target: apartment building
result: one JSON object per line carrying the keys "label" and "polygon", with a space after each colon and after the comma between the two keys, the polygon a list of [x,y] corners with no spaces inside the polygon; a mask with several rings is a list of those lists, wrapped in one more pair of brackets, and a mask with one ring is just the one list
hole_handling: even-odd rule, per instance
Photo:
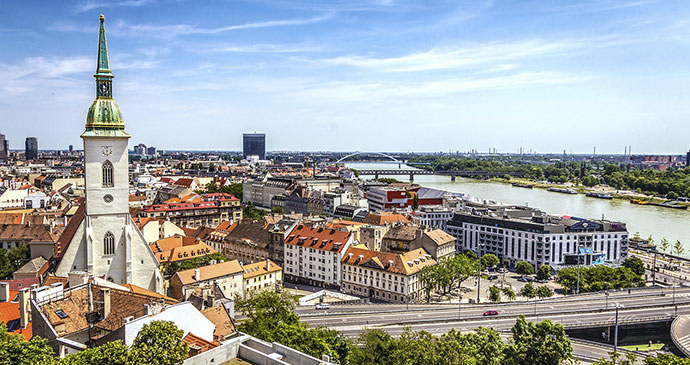
{"label": "apartment building", "polygon": [[360,248],[350,247],[344,256],[342,262],[343,267],[341,292],[380,301],[396,303],[405,303],[420,299],[422,295],[422,287],[419,282],[419,273],[423,268],[434,265],[436,261],[422,248],[402,253],[391,253],[376,251]]}
{"label": "apartment building", "polygon": [[237,221],[242,219],[242,210],[239,199],[230,194],[222,193],[203,194],[199,202],[187,202],[156,204],[148,206],[141,210],[140,215],[144,217],[168,219],[173,223],[181,227],[197,228],[201,226],[216,227],[223,221],[229,220],[233,220]]}
{"label": "apartment building", "polygon": [[452,220],[448,222],[447,231],[457,238],[456,249],[459,252],[471,251],[477,253],[493,253],[506,264],[513,266],[518,262],[523,260],[537,266],[548,264],[552,266],[576,264],[579,256],[582,263],[593,264],[604,262],[621,263],[628,255],[628,234],[625,223],[603,220],[595,220],[566,216],[552,216],[533,208],[513,207],[474,209],[463,212],[456,212]]}
{"label": "apartment building", "polygon": [[341,262],[343,254],[355,239],[352,233],[317,227],[309,227],[302,225],[297,225],[290,233],[284,241],[284,272],[286,280],[305,283],[316,286],[336,288],[340,287],[341,271]]}

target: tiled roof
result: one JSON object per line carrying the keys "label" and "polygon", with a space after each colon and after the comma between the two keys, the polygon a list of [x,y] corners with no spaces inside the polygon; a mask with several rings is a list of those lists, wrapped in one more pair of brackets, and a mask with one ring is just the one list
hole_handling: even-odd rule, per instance
{"label": "tiled roof", "polygon": [[15,274],[32,274],[39,275],[47,269],[48,264],[48,260],[47,260],[41,256],[39,256],[29,261],[15,272]]}
{"label": "tiled roof", "polygon": [[185,285],[196,282],[194,278],[195,270],[199,270],[200,276],[200,281],[204,281],[236,274],[244,272],[238,260],[231,260],[224,262],[200,267],[193,269],[178,271],[175,275],[179,277],[181,283]]}
{"label": "tiled roof", "polygon": [[227,234],[226,240],[239,241],[248,241],[253,245],[264,248],[268,247],[271,238],[268,230],[263,222],[250,219],[244,219]]}
{"label": "tiled roof", "polygon": [[66,277],[55,276],[49,275],[44,280],[42,284],[44,286],[49,286],[56,283],[62,283],[64,288],[64,286],[66,286],[69,281],[70,280]]}
{"label": "tiled roof", "polygon": [[386,239],[402,241],[410,241],[414,240],[419,227],[412,225],[395,225],[390,228],[383,238]]}
{"label": "tiled roof", "polygon": [[376,225],[383,225],[395,223],[400,222],[405,223],[410,221],[406,217],[399,213],[385,212],[381,212],[377,213],[370,213],[363,219],[363,223],[371,224]]}
{"label": "tiled roof", "polygon": [[32,338],[32,326],[30,321],[24,329],[20,328],[20,309],[18,297],[19,292],[15,290],[10,290],[10,301],[4,302],[0,302],[0,321],[6,324],[10,332],[21,335],[26,341]]}
{"label": "tiled roof", "polygon": [[217,305],[212,307],[206,308],[200,312],[215,325],[214,336],[214,340],[219,340],[225,338],[230,335],[236,332],[236,329],[232,320],[227,311],[223,305]]}
{"label": "tiled roof", "polygon": [[334,251],[341,252],[344,246],[351,238],[352,233],[339,231],[333,229],[313,228],[302,225],[299,225],[293,229],[284,241],[285,244],[295,245],[329,251]]}
{"label": "tiled roof", "polygon": [[55,247],[55,259],[61,259],[68,247],[79,226],[84,218],[85,214],[85,205],[83,201],[82,202],[74,215],[69,221],[65,229],[59,238]]}
{"label": "tiled roof", "polygon": [[212,349],[218,346],[220,344],[216,343],[210,342],[189,332],[182,340],[189,348],[189,352],[188,357],[191,357]]}
{"label": "tiled roof", "polygon": [[49,228],[41,224],[38,225],[27,223],[25,224],[0,224],[0,240],[10,240],[34,242],[54,242],[58,239],[52,235]]}
{"label": "tiled roof", "polygon": [[209,240],[216,242],[221,242],[237,227],[237,223],[230,221],[222,221],[216,229],[208,233],[204,237],[204,239]]}
{"label": "tiled roof", "polygon": [[444,231],[440,229],[435,229],[424,233],[425,235],[431,239],[435,243],[439,246],[453,242],[457,239],[456,238]]}
{"label": "tiled roof", "polygon": [[12,211],[0,211],[0,225],[7,224],[25,224],[30,222],[33,225],[42,225],[46,223],[46,217],[43,215],[29,214],[31,213]]}
{"label": "tiled roof", "polygon": [[356,265],[399,274],[408,275],[416,273],[425,267],[434,265],[436,262],[422,247],[414,250],[399,254],[368,250],[369,249],[351,247],[347,251],[342,260],[344,264]]}
{"label": "tiled roof", "polygon": [[244,279],[251,278],[269,273],[281,271],[283,269],[273,262],[269,260],[264,260],[258,262],[246,265],[243,266],[244,274]]}
{"label": "tiled roof", "polygon": [[182,261],[214,253],[216,252],[215,250],[206,244],[199,240],[194,238],[177,235],[159,240],[149,245],[149,246],[159,263]]}

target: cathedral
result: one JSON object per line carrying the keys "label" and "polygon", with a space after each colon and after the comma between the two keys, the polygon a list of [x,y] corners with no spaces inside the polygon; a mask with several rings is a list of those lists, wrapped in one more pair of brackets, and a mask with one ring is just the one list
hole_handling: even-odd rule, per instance
{"label": "cathedral", "polygon": [[105,19],[101,14],[100,22],[97,67],[95,76],[96,96],[88,111],[85,130],[81,136],[84,146],[85,200],[69,223],[59,240],[55,252],[56,263],[55,275],[66,277],[72,272],[82,272],[120,284],[133,284],[157,292],[162,292],[162,280],[157,261],[148,246],[142,234],[130,216],[128,200],[129,190],[128,141],[130,137],[125,131],[122,115],[112,96],[112,80],[104,25]]}

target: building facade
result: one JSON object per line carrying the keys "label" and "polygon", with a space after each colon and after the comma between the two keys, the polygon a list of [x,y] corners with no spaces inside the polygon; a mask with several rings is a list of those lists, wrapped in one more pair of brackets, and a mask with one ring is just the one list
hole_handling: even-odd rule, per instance
{"label": "building facade", "polygon": [[215,228],[222,222],[228,220],[232,220],[237,221],[242,219],[242,210],[239,199],[230,194],[222,193],[203,194],[200,202],[193,202],[171,203],[156,204],[144,207],[140,213],[141,216],[151,218],[168,219],[173,223],[181,227],[197,228],[203,226]]}
{"label": "building facade", "polygon": [[85,202],[70,221],[56,246],[56,258],[58,262],[55,271],[55,275],[66,277],[71,271],[80,271],[121,284],[133,284],[157,292],[162,292],[162,281],[157,260],[129,213],[128,195],[129,191],[128,142],[130,135],[125,132],[123,119],[118,106],[112,97],[112,74],[110,70],[104,24],[105,19],[101,15],[100,22],[97,69],[95,75],[97,96],[88,111],[85,132],[81,135],[84,146],[85,184]]}
{"label": "building facade", "polygon": [[27,137],[25,141],[25,159],[28,160],[34,160],[38,158],[38,139],[35,137]]}
{"label": "building facade", "polygon": [[590,220],[567,216],[560,217],[550,216],[540,211],[528,208],[514,207],[481,213],[456,212],[453,219],[448,223],[447,231],[457,239],[456,248],[457,252],[493,253],[505,264],[513,266],[520,261],[526,261],[538,267],[545,264],[553,266],[573,264],[577,262],[578,254],[582,263],[598,260],[620,264],[628,255],[628,233],[624,223],[601,220]]}
{"label": "building facade", "polygon": [[260,160],[265,160],[265,139],[266,135],[257,133],[244,133],[243,136],[243,155],[246,159],[249,156],[258,156]]}

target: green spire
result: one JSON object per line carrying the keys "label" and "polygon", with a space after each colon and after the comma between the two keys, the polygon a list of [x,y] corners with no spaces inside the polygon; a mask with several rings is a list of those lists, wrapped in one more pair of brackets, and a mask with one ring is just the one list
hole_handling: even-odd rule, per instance
{"label": "green spire", "polygon": [[100,15],[99,45],[98,48],[98,58],[97,65],[96,76],[112,77],[109,60],[108,53],[104,22],[105,22],[105,17],[102,15]]}
{"label": "green spire", "polygon": [[112,80],[113,76],[110,69],[104,23],[105,17],[100,14],[100,24],[97,68],[95,76],[96,82],[96,98],[90,107],[87,115],[86,130],[81,137],[122,137],[129,138],[129,136],[124,130],[124,122],[119,107],[112,97]]}

